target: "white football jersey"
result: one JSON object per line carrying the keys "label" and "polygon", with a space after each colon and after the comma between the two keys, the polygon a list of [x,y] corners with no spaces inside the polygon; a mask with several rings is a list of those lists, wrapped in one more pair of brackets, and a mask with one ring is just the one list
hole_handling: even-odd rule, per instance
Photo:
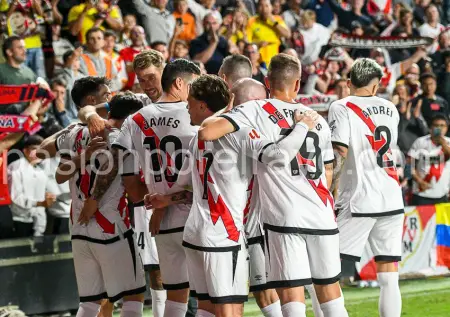
{"label": "white football jersey", "polygon": [[[316,127],[308,132],[307,136],[296,157],[285,167],[274,164],[266,165],[258,163],[257,170],[259,205],[262,211],[260,220],[265,224],[278,227],[285,231],[292,230],[299,233],[324,234],[332,234],[337,233],[337,227],[334,215],[334,200],[328,189],[325,171],[325,164],[332,163],[334,158],[332,148],[330,130],[326,121],[322,117]],[[306,111],[311,109],[301,104],[284,102],[276,99],[269,99],[257,101],[250,101],[221,116],[227,119],[238,129],[247,126],[257,129],[263,137],[275,143],[290,133],[294,124],[293,117],[295,110],[300,109]]]}
{"label": "white football jersey", "polygon": [[[127,150],[136,152],[145,177],[145,181],[150,193],[170,194],[183,190],[176,183],[181,169],[191,140],[199,128],[190,124],[190,116],[186,107],[187,103],[182,101],[173,103],[155,103],[140,110],[126,119],[122,126],[121,132],[114,145]],[[161,231],[175,229],[181,230],[184,226],[190,210],[190,205],[184,204],[168,206],[160,227]]]}
{"label": "white football jersey", "polygon": [[247,206],[248,198],[247,190],[253,177],[253,158],[257,158],[267,144],[273,144],[262,138],[259,132],[251,128],[244,128],[211,142],[199,141],[196,135],[192,141],[190,147],[190,166],[192,166],[192,176],[193,202],[189,217],[186,224],[183,240],[191,245],[214,248],[240,245],[240,239],[244,231],[244,213]]}
{"label": "white football jersey", "polygon": [[[81,225],[77,222],[85,200],[92,194],[97,175],[96,172],[108,159],[105,154],[100,154],[88,161],[85,168],[81,167],[77,173],[69,180],[70,191],[72,200],[70,215],[70,219],[72,239],[82,239],[94,242],[97,240],[108,240],[113,239],[131,229],[126,193],[121,180],[121,175],[117,175],[102,198],[98,203],[99,208],[87,225]],[[59,136],[56,141],[56,146],[62,157],[67,157],[79,154],[85,149],[90,141],[89,129],[83,125],[78,125],[68,132]],[[133,173],[132,168],[131,155],[130,158],[125,160],[121,173],[126,174]],[[109,132],[107,141],[109,148],[119,133],[119,129],[113,129]]]}
{"label": "white football jersey", "polygon": [[332,135],[332,142],[349,148],[339,182],[338,191],[338,198],[336,204],[336,209],[349,209],[354,216],[382,216],[403,213],[404,205],[392,148],[397,144],[399,116],[396,106],[389,101],[375,96],[371,97],[361,97],[351,96],[334,102],[330,107],[328,117]]}
{"label": "white football jersey", "polygon": [[[414,165],[419,177],[423,179],[431,185],[431,188],[425,191],[420,191],[417,183],[413,182],[413,194],[428,198],[439,198],[448,195],[450,182],[450,161],[446,161],[442,150],[442,146],[433,142],[430,135],[427,135],[419,138],[414,142],[408,154],[412,158],[415,160]],[[450,145],[450,138],[445,137],[446,142]]]}

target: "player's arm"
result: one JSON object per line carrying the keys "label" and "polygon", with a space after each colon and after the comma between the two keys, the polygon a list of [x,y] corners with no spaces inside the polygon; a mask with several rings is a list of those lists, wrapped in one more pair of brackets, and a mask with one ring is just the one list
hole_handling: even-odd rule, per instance
{"label": "player's arm", "polygon": [[328,163],[330,164],[325,164],[325,174],[327,182],[327,188],[331,189],[333,177],[334,168],[334,164],[332,163]]}
{"label": "player's arm", "polygon": [[83,123],[88,125],[88,127],[91,137],[97,136],[101,134],[108,125],[106,119],[102,119],[107,117],[109,110],[109,106],[107,102],[94,106],[86,106],[79,110],[78,115],[79,120]]}
{"label": "player's arm", "polygon": [[146,194],[148,194],[148,189],[146,185],[141,181],[141,175],[140,175],[138,158],[131,152],[123,161],[122,170],[118,172],[121,174],[122,182],[129,199],[135,204],[143,201]]}
{"label": "player's arm", "polygon": [[192,193],[186,190],[166,195],[158,194],[158,193],[146,195],[144,201],[146,208],[164,208],[172,205],[181,204],[188,204],[192,203]]}
{"label": "player's arm", "polygon": [[198,136],[199,140],[208,141],[216,140],[222,137],[227,134],[237,131],[240,128],[234,125],[233,125],[231,121],[223,117],[211,117],[205,120],[204,120],[198,131]]}
{"label": "player's arm", "polygon": [[334,192],[337,186],[348,152],[348,147],[350,140],[350,124],[346,107],[337,101],[330,106],[328,118],[331,132],[331,139],[334,156],[332,179],[329,191]]}

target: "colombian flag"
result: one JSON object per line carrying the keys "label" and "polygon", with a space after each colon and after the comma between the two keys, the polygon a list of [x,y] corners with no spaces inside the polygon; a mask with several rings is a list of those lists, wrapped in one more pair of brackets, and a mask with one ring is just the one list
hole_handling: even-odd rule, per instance
{"label": "colombian flag", "polygon": [[440,204],[436,206],[436,234],[437,256],[437,265],[444,266],[450,268],[450,204]]}

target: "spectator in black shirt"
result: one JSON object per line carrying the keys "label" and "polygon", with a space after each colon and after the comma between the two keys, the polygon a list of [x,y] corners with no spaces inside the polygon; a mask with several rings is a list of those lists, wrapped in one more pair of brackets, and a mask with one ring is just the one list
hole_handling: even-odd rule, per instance
{"label": "spectator in black shirt", "polygon": [[438,76],[438,81],[437,79],[438,86],[437,91],[439,95],[443,97],[446,101],[450,100],[450,51],[446,51],[442,56],[442,70],[439,71]]}
{"label": "spectator in black shirt", "polygon": [[229,54],[229,47],[228,42],[224,37],[219,35],[218,32],[220,25],[214,14],[210,13],[204,17],[204,26],[205,32],[191,42],[191,47],[189,53],[193,60],[197,60],[203,62],[206,69],[209,74],[217,74],[222,64],[223,59]]}
{"label": "spectator in black shirt", "polygon": [[449,107],[447,102],[441,97],[436,94],[437,85],[437,81],[436,76],[432,73],[424,73],[420,78],[423,93],[416,98],[412,100],[413,105],[413,109],[417,109],[422,115],[427,124],[430,125],[432,117],[438,113],[441,113],[448,117],[449,115]]}
{"label": "spectator in black shirt", "polygon": [[368,26],[372,24],[371,18],[363,14],[362,12],[364,5],[364,0],[351,0],[350,2],[351,6],[351,10],[346,10],[342,8],[340,4],[335,1],[337,0],[327,0],[331,8],[338,17],[338,23],[339,27],[343,27],[349,30],[351,29],[351,25],[353,21],[358,21],[364,26]]}
{"label": "spectator in black shirt", "polygon": [[441,71],[445,71],[446,65],[445,60],[448,55],[449,57],[450,49],[450,33],[447,29],[446,31],[440,33],[438,40],[439,46],[439,50],[434,53],[430,57],[432,61],[431,64],[432,64],[433,72],[436,74],[440,73]]}

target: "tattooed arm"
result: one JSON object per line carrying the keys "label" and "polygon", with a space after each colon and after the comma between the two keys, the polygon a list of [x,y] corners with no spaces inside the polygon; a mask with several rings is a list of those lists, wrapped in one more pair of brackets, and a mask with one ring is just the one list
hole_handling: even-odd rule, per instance
{"label": "tattooed arm", "polygon": [[192,203],[192,193],[187,190],[175,193],[166,195],[158,194],[150,194],[145,196],[144,203],[147,208],[163,208],[171,205],[187,203]]}
{"label": "tattooed arm", "polygon": [[348,148],[342,145],[333,143],[333,147],[334,155],[335,157],[333,166],[333,172],[332,181],[330,189],[331,192],[334,192],[337,187],[338,182],[347,156],[348,150]]}

